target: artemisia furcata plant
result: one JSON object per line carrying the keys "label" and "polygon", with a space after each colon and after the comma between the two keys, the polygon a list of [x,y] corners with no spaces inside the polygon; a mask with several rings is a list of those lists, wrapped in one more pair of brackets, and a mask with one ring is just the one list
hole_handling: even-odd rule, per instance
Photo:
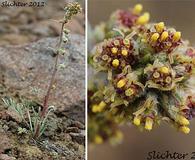
{"label": "artemisia furcata plant", "polygon": [[[43,108],[40,114],[40,117],[41,121],[45,118],[46,114],[47,114],[49,105],[48,104],[49,99],[51,92],[50,94],[53,84],[54,86],[55,76],[58,69],[58,61],[60,54],[64,54],[64,52],[65,52],[62,44],[68,42],[68,38],[69,30],[66,29],[65,26],[72,18],[75,14],[76,15],[82,11],[81,7],[77,2],[73,2],[66,5],[64,9],[65,12],[64,17],[60,22],[61,26],[61,31],[59,41],[56,48],[56,55],[54,67],[50,83],[49,84],[47,92],[45,98],[44,96]],[[35,125],[35,130],[34,137],[35,139],[39,137],[40,137],[40,132],[41,126],[38,122],[36,126]]]}
{"label": "artemisia furcata plant", "polygon": [[[54,64],[53,71],[51,74],[51,79],[48,85],[48,87],[43,103],[42,108],[29,101],[24,101],[21,103],[16,103],[13,99],[9,98],[3,98],[3,100],[6,106],[11,108],[12,109],[18,114],[21,119],[21,121],[25,123],[26,127],[28,127],[28,128],[32,134],[35,140],[39,138],[44,132],[48,125],[47,125],[50,112],[53,110],[53,107],[48,105],[52,88],[54,84],[56,74],[58,70],[59,66],[64,66],[57,63],[60,56],[65,54],[65,51],[64,44],[68,42],[69,30],[65,28],[65,25],[71,20],[74,15],[76,15],[82,11],[81,7],[77,2],[73,2],[68,4],[67,4],[64,9],[65,12],[64,17],[60,22],[61,26],[61,31],[58,43],[55,49],[55,55],[56,55]],[[19,127],[19,133],[23,132],[21,127],[20,129]]]}
{"label": "artemisia furcata plant", "polygon": [[[89,141],[99,144],[107,140],[113,141],[113,138],[117,139],[122,137],[118,130],[117,125],[122,124],[131,123],[142,130],[150,131],[162,121],[166,121],[180,131],[186,134],[190,133],[190,121],[195,115],[195,98],[193,94],[195,86],[192,82],[195,66],[195,49],[189,45],[187,41],[184,41],[181,37],[181,32],[167,26],[163,22],[149,23],[150,15],[148,12],[142,13],[143,6],[138,4],[128,11],[123,10],[119,10],[113,13],[107,22],[95,27],[94,34],[96,41],[94,48],[91,52],[90,63],[97,75],[103,73],[107,76],[101,84],[97,82],[89,82],[92,84],[88,90],[89,94]],[[98,34],[102,36],[97,36]]]}

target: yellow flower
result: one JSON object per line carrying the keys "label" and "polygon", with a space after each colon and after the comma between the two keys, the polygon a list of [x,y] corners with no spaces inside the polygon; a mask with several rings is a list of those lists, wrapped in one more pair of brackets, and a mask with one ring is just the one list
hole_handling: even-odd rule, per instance
{"label": "yellow flower", "polygon": [[119,80],[117,84],[117,88],[121,88],[124,87],[126,83],[126,79],[123,79]]}
{"label": "yellow flower", "polygon": [[150,18],[150,14],[147,12],[145,13],[137,19],[136,23],[139,25],[143,25],[147,23],[148,23],[148,22]]}
{"label": "yellow flower", "polygon": [[98,104],[100,105],[94,104],[92,107],[92,112],[97,113],[98,112],[102,112],[106,105],[107,104],[103,101],[102,101]]}
{"label": "yellow flower", "polygon": [[122,49],[121,53],[123,56],[127,56],[128,54],[128,50],[126,49]]}
{"label": "yellow flower", "polygon": [[180,116],[177,117],[178,121],[179,124],[184,125],[189,125],[189,120],[185,118],[185,117],[180,115]]}
{"label": "yellow flower", "polygon": [[160,35],[158,34],[160,33],[154,33],[151,37],[151,41],[154,42],[156,42],[158,39]]}
{"label": "yellow flower", "polygon": [[126,90],[125,93],[126,96],[132,96],[134,94],[134,90],[131,88],[130,88]]}
{"label": "yellow flower", "polygon": [[115,54],[118,52],[118,48],[114,47],[111,49],[111,51],[114,55]]}
{"label": "yellow flower", "polygon": [[180,131],[186,134],[189,134],[190,130],[191,129],[185,126],[181,126],[179,129]]}
{"label": "yellow flower", "polygon": [[134,125],[139,126],[141,122],[141,116],[135,116],[133,120]]}
{"label": "yellow flower", "polygon": [[95,112],[93,113],[99,112],[99,106],[96,104],[95,103],[92,107],[92,112]]}
{"label": "yellow flower", "polygon": [[175,32],[173,36],[173,39],[176,43],[181,37],[181,32]]}
{"label": "yellow flower", "polygon": [[165,67],[161,67],[160,70],[161,73],[168,74],[170,70],[168,69],[170,68],[163,66]]}
{"label": "yellow flower", "polygon": [[103,142],[103,138],[101,136],[97,135],[96,135],[94,139],[94,142],[97,144],[102,144]]}
{"label": "yellow flower", "polygon": [[100,112],[105,108],[106,104],[104,101],[101,101],[98,106],[99,106],[99,110]]}
{"label": "yellow flower", "polygon": [[143,6],[140,4],[136,4],[133,9],[133,13],[136,14],[140,14],[143,9]]}
{"label": "yellow flower", "polygon": [[165,28],[164,22],[159,22],[159,23],[155,25],[155,28],[157,32],[161,33],[164,29],[164,26]]}
{"label": "yellow flower", "polygon": [[149,117],[147,117],[146,120],[145,125],[145,129],[150,131],[151,129],[152,131],[153,123],[153,119]]}
{"label": "yellow flower", "polygon": [[118,59],[114,59],[112,62],[112,64],[114,67],[118,67],[119,65],[119,60]]}
{"label": "yellow flower", "polygon": [[167,31],[164,31],[161,35],[160,40],[163,41],[167,39],[169,35]]}

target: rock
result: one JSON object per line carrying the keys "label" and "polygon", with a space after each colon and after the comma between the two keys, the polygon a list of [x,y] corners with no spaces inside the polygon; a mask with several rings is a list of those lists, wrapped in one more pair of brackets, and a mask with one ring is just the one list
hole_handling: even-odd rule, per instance
{"label": "rock", "polygon": [[83,144],[84,146],[85,140],[85,130],[81,130],[81,133],[69,133],[73,140],[74,141],[75,141],[80,144]]}
{"label": "rock", "polygon": [[31,160],[40,159],[42,158],[42,153],[40,149],[38,147],[34,146],[27,146],[23,148],[20,148],[21,151],[25,157],[25,159]]}
{"label": "rock", "polygon": [[[63,19],[64,15],[64,11],[63,7],[66,3],[68,3],[63,0],[58,0],[58,4],[54,1],[43,0],[46,2],[44,7],[1,7],[0,12],[0,24],[1,22],[0,29],[0,45],[11,44],[17,45],[17,44],[33,42],[40,39],[44,37],[54,37],[59,35],[60,26],[58,22],[55,20],[59,20]],[[85,31],[85,27],[84,29],[85,23],[84,25],[85,21],[84,10],[82,13],[74,17],[73,18],[71,22],[66,27],[70,29],[71,33],[75,33],[84,35]],[[84,8],[85,5],[84,0],[78,2],[81,3],[83,8]],[[19,35],[19,41],[15,40],[15,35]],[[13,41],[10,37],[9,39],[10,36],[14,38]],[[42,3],[44,1],[42,0],[41,0]],[[26,2],[26,0],[22,1]]]}
{"label": "rock", "polygon": [[[42,104],[48,85],[49,80],[50,82],[55,56],[53,51],[54,50],[50,49],[55,47],[57,42],[58,42],[58,38],[46,38],[34,43],[24,45],[0,47],[0,68],[1,72],[0,77],[0,81],[11,91],[17,92],[18,95],[23,96],[29,99],[34,100],[39,103]],[[63,45],[66,50],[66,65],[65,69],[60,69],[56,75],[55,84],[55,89],[52,90],[52,96],[51,94],[49,105],[53,105],[57,108],[57,112],[63,112],[66,116],[74,119],[84,123],[84,114],[85,86],[85,81],[84,83],[85,75],[85,48],[84,37],[74,34],[70,36],[70,40],[69,44]],[[63,63],[65,61],[63,56],[59,59],[59,63]]]}
{"label": "rock", "polygon": [[0,154],[0,160],[16,160],[16,158],[8,156],[7,154]]}
{"label": "rock", "polygon": [[4,119],[4,120],[9,118],[9,115],[7,115],[6,111],[0,111],[0,119]]}
{"label": "rock", "polygon": [[7,115],[16,122],[20,123],[21,121],[22,123],[22,118],[17,114],[19,113],[16,113],[13,109],[9,108],[8,109],[6,112]]}
{"label": "rock", "polygon": [[13,34],[7,34],[1,37],[1,39],[2,39],[6,42],[8,42],[4,44],[10,44],[14,45],[22,43],[26,43],[24,42],[28,41],[28,37],[24,36],[25,35]]}
{"label": "rock", "polygon": [[10,140],[7,136],[7,135],[1,132],[0,135],[0,153],[2,153],[6,150],[11,148],[12,146]]}
{"label": "rock", "polygon": [[80,133],[80,132],[79,128],[75,127],[68,127],[66,130],[67,133],[72,133],[70,132],[76,133]]}
{"label": "rock", "polygon": [[73,121],[75,122],[72,122],[71,126],[77,127],[77,128],[81,129],[85,129],[85,125],[78,121]]}

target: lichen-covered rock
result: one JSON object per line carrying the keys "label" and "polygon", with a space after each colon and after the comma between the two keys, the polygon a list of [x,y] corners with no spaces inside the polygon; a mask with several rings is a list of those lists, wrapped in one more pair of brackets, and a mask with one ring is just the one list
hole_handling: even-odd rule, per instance
{"label": "lichen-covered rock", "polygon": [[[51,49],[55,47],[58,41],[58,38],[46,38],[37,42],[29,44],[14,46],[8,46],[0,47],[0,81],[7,89],[15,94],[28,98],[42,104],[44,96],[46,92],[48,87],[48,83],[51,79],[51,75],[55,58],[55,52]],[[59,70],[56,76],[55,84],[53,87],[52,93],[49,104],[53,105],[57,108],[57,112],[63,112],[68,117],[70,117],[81,122],[84,122],[84,102],[85,92],[84,88],[85,68],[84,58],[85,54],[84,49],[84,37],[77,35],[70,35],[70,42],[63,47],[66,49],[66,55],[60,57],[59,63],[64,63],[64,60],[66,65],[64,69],[59,69]]]}

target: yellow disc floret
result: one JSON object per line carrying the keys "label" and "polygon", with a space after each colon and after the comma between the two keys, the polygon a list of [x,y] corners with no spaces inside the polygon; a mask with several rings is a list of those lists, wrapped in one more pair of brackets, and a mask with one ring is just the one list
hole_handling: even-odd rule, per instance
{"label": "yellow disc floret", "polygon": [[165,28],[164,22],[159,22],[159,23],[155,25],[155,28],[157,32],[161,33],[164,29],[164,26]]}
{"label": "yellow disc floret", "polygon": [[93,113],[99,112],[99,106],[96,104],[95,103],[92,107],[92,112],[95,112]]}
{"label": "yellow disc floret", "polygon": [[182,125],[189,125],[189,120],[185,118],[185,117],[180,115],[180,116],[177,117],[178,123]]}
{"label": "yellow disc floret", "polygon": [[124,87],[126,83],[126,79],[123,79],[119,80],[117,84],[117,88],[121,88]]}
{"label": "yellow disc floret", "polygon": [[94,104],[92,107],[92,112],[97,113],[98,112],[102,112],[106,105],[107,104],[103,101],[102,101],[98,104],[100,105]]}
{"label": "yellow disc floret", "polygon": [[114,67],[118,67],[119,65],[119,60],[118,59],[114,59],[112,62],[112,64]]}
{"label": "yellow disc floret", "polygon": [[122,49],[121,53],[123,56],[127,56],[128,54],[128,50],[126,49]]}
{"label": "yellow disc floret", "polygon": [[143,9],[143,6],[140,4],[136,4],[133,9],[133,13],[136,14],[140,14]]}
{"label": "yellow disc floret", "polygon": [[139,126],[141,122],[141,116],[135,116],[133,120],[134,125]]}
{"label": "yellow disc floret", "polygon": [[145,125],[145,129],[150,131],[151,129],[152,131],[153,123],[153,119],[149,117],[147,117],[146,120]]}
{"label": "yellow disc floret", "polygon": [[185,126],[181,126],[179,129],[180,131],[186,134],[189,134],[190,130],[191,129]]}
{"label": "yellow disc floret", "polygon": [[168,74],[170,70],[169,69],[168,67],[164,66],[165,67],[161,67],[160,70],[161,73]]}
{"label": "yellow disc floret", "polygon": [[145,13],[137,19],[136,23],[139,25],[143,25],[147,23],[148,23],[148,22],[150,18],[150,14],[147,12]]}
{"label": "yellow disc floret", "polygon": [[176,42],[180,40],[179,39],[181,38],[181,32],[175,32],[173,36],[173,40]]}
{"label": "yellow disc floret", "polygon": [[115,54],[118,52],[118,48],[114,47],[111,49],[111,51],[114,55]]}
{"label": "yellow disc floret", "polygon": [[169,35],[167,31],[164,31],[161,35],[160,40],[163,41],[167,39]]}
{"label": "yellow disc floret", "polygon": [[99,108],[104,109],[106,105],[107,104],[103,101],[102,100],[99,104]]}
{"label": "yellow disc floret", "polygon": [[154,33],[153,35],[152,33],[151,40],[152,42],[156,42],[158,39],[160,35],[158,34],[160,33]]}

